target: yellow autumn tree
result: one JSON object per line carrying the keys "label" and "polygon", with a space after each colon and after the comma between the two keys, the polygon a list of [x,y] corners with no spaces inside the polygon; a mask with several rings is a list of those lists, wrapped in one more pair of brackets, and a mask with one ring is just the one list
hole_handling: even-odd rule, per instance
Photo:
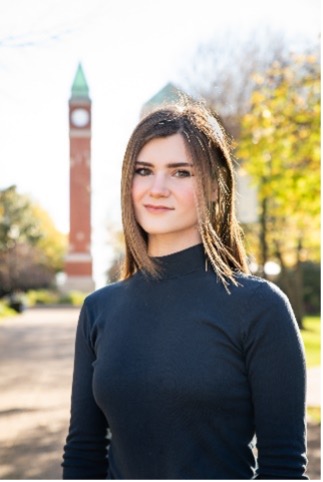
{"label": "yellow autumn tree", "polygon": [[64,234],[57,229],[48,213],[39,204],[33,203],[31,206],[32,213],[37,220],[41,234],[40,238],[37,242],[37,246],[42,254],[43,259],[47,266],[50,266],[53,271],[56,272],[63,270],[64,257],[67,250],[67,235]]}
{"label": "yellow autumn tree", "polygon": [[290,298],[300,326],[304,312],[303,302],[302,263],[306,260],[318,260],[319,254],[320,234],[319,230],[320,220],[320,69],[319,58],[314,55],[293,55],[286,64],[274,62],[266,74],[254,76],[257,86],[252,94],[250,111],[243,117],[241,134],[237,156],[241,159],[243,167],[251,177],[258,191],[259,213],[259,221],[253,234],[258,240],[258,261],[263,267],[269,259],[278,262],[281,268],[281,285]]}

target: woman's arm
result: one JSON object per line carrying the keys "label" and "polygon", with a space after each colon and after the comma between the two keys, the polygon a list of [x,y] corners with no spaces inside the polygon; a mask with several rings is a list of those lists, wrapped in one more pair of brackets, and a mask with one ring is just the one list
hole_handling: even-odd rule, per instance
{"label": "woman's arm", "polygon": [[95,354],[92,346],[90,321],[87,312],[86,303],[84,303],[80,315],[76,335],[74,369],[72,391],[70,425],[63,456],[63,479],[106,479],[108,469],[107,448],[108,444],[107,435],[107,422],[102,412],[97,405],[94,399],[92,389],[93,365]]}
{"label": "woman's arm", "polygon": [[306,375],[304,351],[300,333],[293,313],[287,298],[278,288],[271,284],[264,282],[259,286],[249,306],[249,319],[252,312],[252,319],[245,328],[244,337],[244,342],[248,374],[254,408],[255,426],[257,441],[259,470],[257,479],[308,479],[305,474],[307,461],[306,456],[306,423],[305,419]]}

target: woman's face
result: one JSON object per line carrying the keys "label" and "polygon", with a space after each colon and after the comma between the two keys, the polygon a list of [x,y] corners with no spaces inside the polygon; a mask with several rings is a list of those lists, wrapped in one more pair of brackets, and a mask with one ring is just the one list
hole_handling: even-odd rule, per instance
{"label": "woman's face", "polygon": [[148,253],[153,256],[162,256],[198,244],[201,240],[197,225],[198,221],[195,196],[196,184],[193,165],[183,138],[181,134],[175,134],[167,137],[151,139],[140,151],[135,163],[135,171],[132,188],[132,198],[137,222],[148,235]]}

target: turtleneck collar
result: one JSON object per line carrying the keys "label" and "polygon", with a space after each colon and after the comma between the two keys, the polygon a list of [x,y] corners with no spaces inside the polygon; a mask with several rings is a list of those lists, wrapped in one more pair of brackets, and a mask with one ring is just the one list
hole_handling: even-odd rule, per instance
{"label": "turtleneck collar", "polygon": [[190,247],[186,249],[169,255],[157,257],[153,257],[154,260],[156,260],[161,269],[161,277],[158,279],[167,279],[182,276],[195,271],[205,268],[205,258],[203,245],[201,242],[200,244]]}

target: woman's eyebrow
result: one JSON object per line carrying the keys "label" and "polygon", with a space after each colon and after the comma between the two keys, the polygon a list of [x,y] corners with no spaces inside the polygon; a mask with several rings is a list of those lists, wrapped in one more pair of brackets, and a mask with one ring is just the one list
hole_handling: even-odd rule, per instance
{"label": "woman's eyebrow", "polygon": [[[193,167],[193,165],[192,163],[182,162],[178,162],[176,163],[172,163],[166,164],[167,169],[168,168],[185,167]],[[154,167],[154,164],[151,163],[138,160],[138,161],[135,162],[136,165],[141,165],[149,167]]]}

